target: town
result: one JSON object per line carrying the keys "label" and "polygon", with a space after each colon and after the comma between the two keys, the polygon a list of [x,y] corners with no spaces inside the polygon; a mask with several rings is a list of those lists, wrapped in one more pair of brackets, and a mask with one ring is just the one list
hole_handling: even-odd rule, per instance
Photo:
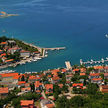
{"label": "town", "polygon": [[65,65],[66,63],[66,68],[51,69],[42,72],[32,73],[23,73],[21,74],[16,72],[12,73],[1,73],[0,76],[0,108],[61,108],[59,107],[66,108],[107,108],[108,104],[108,66],[100,66],[86,67],[83,65],[79,65],[81,66],[75,65],[71,66],[70,62],[66,60]]}

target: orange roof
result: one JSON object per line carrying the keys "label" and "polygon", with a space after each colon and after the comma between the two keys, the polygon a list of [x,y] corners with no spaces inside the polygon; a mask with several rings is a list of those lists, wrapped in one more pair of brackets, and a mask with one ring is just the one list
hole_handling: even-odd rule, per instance
{"label": "orange roof", "polygon": [[48,78],[51,78],[51,75],[48,75]]}
{"label": "orange roof", "polygon": [[18,85],[25,84],[27,82],[23,81],[18,81]]}
{"label": "orange roof", "polygon": [[36,81],[35,83],[35,87],[38,87],[43,84],[39,82],[41,81]]}
{"label": "orange roof", "polygon": [[45,88],[48,89],[53,89],[53,84],[45,84]]}
{"label": "orange roof", "polygon": [[5,45],[3,44],[7,44],[7,42],[1,42],[0,44]]}
{"label": "orange roof", "polygon": [[0,87],[0,94],[6,93],[10,92],[8,90],[8,87]]}
{"label": "orange roof", "polygon": [[80,71],[82,72],[86,72],[86,68],[81,68]]}
{"label": "orange roof", "polygon": [[54,108],[54,105],[52,104],[46,104],[47,108]]}
{"label": "orange roof", "polygon": [[1,53],[3,50],[0,50]]}
{"label": "orange roof", "polygon": [[81,76],[87,75],[84,73],[80,73],[80,77]]}
{"label": "orange roof", "polygon": [[105,67],[101,66],[94,66],[94,69],[103,69]]}
{"label": "orange roof", "polygon": [[58,85],[61,89],[63,86],[63,84],[58,84]]}
{"label": "orange roof", "polygon": [[66,72],[66,69],[63,69],[60,71],[65,72]]}
{"label": "orange roof", "polygon": [[94,78],[91,80],[96,81],[102,80],[102,78]]}
{"label": "orange roof", "polygon": [[6,56],[6,53],[4,53],[0,55],[1,57]]}
{"label": "orange roof", "polygon": [[27,53],[25,52],[29,53],[31,51],[27,51],[23,50],[19,52],[23,53]]}
{"label": "orange roof", "polygon": [[29,80],[33,80],[40,79],[39,75],[37,78],[37,76],[33,76],[33,75],[29,77]]}
{"label": "orange roof", "polygon": [[83,86],[83,83],[75,83],[74,82],[73,87],[79,86]]}
{"label": "orange roof", "polygon": [[79,71],[79,69],[73,69],[74,73],[75,72]]}
{"label": "orange roof", "polygon": [[108,85],[104,85],[100,87],[102,87],[102,88],[101,92],[106,93],[108,93]]}
{"label": "orange roof", "polygon": [[25,88],[21,88],[22,91],[30,91],[32,89],[29,87]]}
{"label": "orange roof", "polygon": [[36,90],[37,94],[38,93],[42,92],[40,90]]}
{"label": "orange roof", "polygon": [[21,106],[25,106],[32,105],[34,104],[34,100],[22,100],[20,101],[21,105]]}
{"label": "orange roof", "polygon": [[61,71],[59,69],[55,69],[51,71],[52,73],[53,74]]}
{"label": "orange roof", "polygon": [[13,79],[19,79],[20,75],[16,75],[18,76],[14,76]]}
{"label": "orange roof", "polygon": [[61,78],[57,77],[53,77],[52,80],[59,80]]}
{"label": "orange roof", "polygon": [[9,59],[9,60],[4,61],[6,62],[11,62],[15,60],[13,59]]}
{"label": "orange roof", "polygon": [[3,74],[0,74],[2,77],[11,77],[18,76],[18,73],[7,73]]}
{"label": "orange roof", "polygon": [[104,69],[108,69],[108,66],[105,66]]}
{"label": "orange roof", "polygon": [[90,73],[90,76],[99,76],[101,74],[99,73]]}
{"label": "orange roof", "polygon": [[27,87],[31,85],[29,83],[25,83],[25,87]]}

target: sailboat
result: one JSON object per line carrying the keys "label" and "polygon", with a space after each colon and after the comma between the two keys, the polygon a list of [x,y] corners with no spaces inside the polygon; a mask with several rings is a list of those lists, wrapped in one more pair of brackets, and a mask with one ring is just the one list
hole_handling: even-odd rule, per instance
{"label": "sailboat", "polygon": [[105,38],[108,38],[108,34],[104,35],[107,37]]}

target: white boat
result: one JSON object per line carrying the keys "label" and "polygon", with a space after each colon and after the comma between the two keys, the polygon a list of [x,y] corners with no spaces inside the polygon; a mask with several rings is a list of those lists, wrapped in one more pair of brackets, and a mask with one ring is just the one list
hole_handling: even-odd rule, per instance
{"label": "white boat", "polygon": [[108,34],[104,35],[107,37],[105,38],[108,38]]}

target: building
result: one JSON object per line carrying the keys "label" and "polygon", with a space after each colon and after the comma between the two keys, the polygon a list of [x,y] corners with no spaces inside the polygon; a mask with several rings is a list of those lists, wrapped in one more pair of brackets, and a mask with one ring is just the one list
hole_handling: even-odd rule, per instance
{"label": "building", "polygon": [[53,84],[55,84],[59,82],[60,80],[61,79],[57,76],[56,76],[52,78],[51,77],[52,83]]}
{"label": "building", "polygon": [[100,86],[100,91],[103,93],[108,93],[108,85],[104,85]]}
{"label": "building", "polygon": [[102,78],[93,78],[92,80],[91,78],[91,83],[95,83],[100,84],[102,83]]}
{"label": "building", "polygon": [[108,73],[104,73],[104,79],[108,79]]}
{"label": "building", "polygon": [[41,108],[54,108],[54,104],[49,100],[45,99],[42,99],[40,102]]}
{"label": "building", "polygon": [[81,88],[82,90],[83,86],[83,83],[75,83],[71,86],[73,86],[73,88]]}
{"label": "building", "polygon": [[2,99],[6,97],[7,97],[7,96],[9,92],[8,87],[0,87],[0,99]]}
{"label": "building", "polygon": [[45,84],[46,92],[44,93],[48,94],[53,93],[53,84]]}
{"label": "building", "polygon": [[34,104],[34,100],[21,100],[20,102],[21,108],[35,108]]}
{"label": "building", "polygon": [[89,79],[98,78],[100,78],[100,73],[90,73],[89,75]]}
{"label": "building", "polygon": [[30,57],[31,54],[30,51],[26,51],[22,50],[21,52],[20,50],[20,56],[22,57],[26,57],[24,58]]}

